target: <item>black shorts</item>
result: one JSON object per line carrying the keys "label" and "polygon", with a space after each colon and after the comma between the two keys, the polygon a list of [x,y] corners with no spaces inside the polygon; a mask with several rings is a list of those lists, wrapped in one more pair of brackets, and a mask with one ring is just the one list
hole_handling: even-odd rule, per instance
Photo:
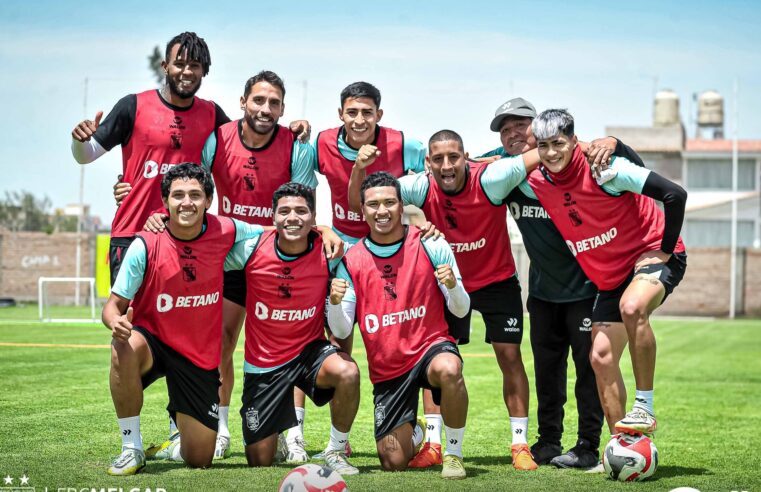
{"label": "black shorts", "polygon": [[595,300],[592,317],[592,322],[623,322],[620,310],[620,299],[636,274],[648,274],[662,283],[665,289],[665,295],[661,303],[669,296],[680,282],[684,276],[687,264],[687,253],[674,253],[665,264],[648,265],[635,272],[633,271],[624,282],[614,289],[606,291],[599,291]]}
{"label": "black shorts", "polygon": [[153,356],[153,366],[142,378],[143,389],[147,387],[161,377],[166,377],[166,381],[169,398],[167,410],[176,423],[176,412],[189,415],[216,432],[218,428],[218,413],[220,377],[218,369],[206,370],[199,367],[160,340],[143,327],[135,326],[133,329],[143,335]]}
{"label": "black shorts", "polygon": [[414,423],[417,417],[418,399],[421,388],[431,389],[435,404],[439,405],[441,401],[441,391],[437,388],[433,388],[427,378],[428,367],[435,356],[442,353],[453,353],[462,359],[456,346],[450,342],[442,342],[431,347],[417,364],[408,372],[390,380],[379,382],[373,386],[374,404],[375,437],[376,442],[406,422]]}
{"label": "black shorts", "polygon": [[135,236],[131,237],[111,237],[109,245],[109,260],[110,278],[111,286],[115,285],[114,284],[123,259],[128,248],[134,240]]}
{"label": "black shorts", "polygon": [[245,308],[246,302],[246,296],[247,290],[245,272],[244,270],[233,270],[224,272],[223,297],[226,299],[239,305]]}
{"label": "black shorts", "polygon": [[453,315],[449,310],[445,310],[445,318],[449,327],[449,334],[458,341],[458,345],[463,345],[469,343],[470,333],[470,318],[473,310],[479,311],[482,315],[486,328],[485,343],[494,342],[520,344],[522,340],[523,330],[523,308],[521,294],[521,288],[517,277],[513,276],[506,280],[491,284],[469,294],[471,302],[471,308],[465,317],[459,318]]}
{"label": "black shorts", "polygon": [[273,434],[279,433],[296,425],[297,419],[294,408],[293,391],[294,386],[299,387],[318,406],[323,406],[333,398],[334,388],[317,388],[317,375],[325,359],[340,350],[324,339],[311,342],[305,347],[299,356],[282,366],[269,372],[258,374],[247,372],[244,376],[241,413],[244,445],[253,444]]}

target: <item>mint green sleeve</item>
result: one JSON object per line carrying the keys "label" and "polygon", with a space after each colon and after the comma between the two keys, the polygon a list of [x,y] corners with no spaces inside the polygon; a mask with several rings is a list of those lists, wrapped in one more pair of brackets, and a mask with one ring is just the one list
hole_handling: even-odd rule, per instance
{"label": "mint green sleeve", "polygon": [[202,157],[201,162],[202,166],[207,172],[211,172],[215,154],[216,152],[216,133],[214,130],[209,136],[206,141],[202,150]]}
{"label": "mint green sleeve", "polygon": [[646,180],[652,170],[637,165],[625,158],[618,156],[613,156],[609,168],[616,172],[616,176],[601,186],[608,193],[619,194],[629,191],[634,193],[641,194]]}
{"label": "mint green sleeve", "polygon": [[225,271],[238,270],[245,268],[246,263],[258,243],[259,237],[236,242],[228,253],[225,259],[224,268]]}
{"label": "mint green sleeve", "polygon": [[316,188],[318,183],[315,173],[316,166],[316,149],[309,143],[303,143],[296,140],[293,145],[293,154],[291,165],[291,177],[292,181],[308,186],[312,188]]}
{"label": "mint green sleeve", "polygon": [[356,296],[352,280],[343,262],[338,265],[336,272],[336,278],[340,278],[346,280],[349,285],[346,293],[344,296],[343,301],[356,302]]}
{"label": "mint green sleeve", "polygon": [[122,261],[117,277],[111,290],[111,292],[125,299],[133,299],[143,282],[146,265],[146,249],[143,240],[136,238],[129,246]]}
{"label": "mint green sleeve", "polygon": [[265,231],[261,225],[251,224],[242,221],[237,219],[232,219],[234,223],[236,230],[235,242],[243,241],[249,239],[257,239]]}
{"label": "mint green sleeve", "polygon": [[429,188],[429,181],[427,176],[423,173],[402,176],[399,180],[402,200],[405,205],[414,205],[418,207],[422,207],[427,195]]}
{"label": "mint green sleeve", "polygon": [[534,199],[538,199],[534,191],[531,187],[527,180],[524,179],[519,185],[518,187],[521,192],[526,196],[529,198]]}
{"label": "mint green sleeve", "polygon": [[450,245],[445,239],[439,238],[435,240],[427,240],[422,243],[435,268],[439,265],[446,264],[451,266],[458,283],[461,283],[462,279],[453,253]]}
{"label": "mint green sleeve", "polygon": [[403,156],[404,162],[404,170],[416,173],[422,173],[425,169],[425,158],[427,151],[427,149],[423,143],[415,139],[406,139],[405,137],[404,142]]}
{"label": "mint green sleeve", "polygon": [[502,146],[499,147],[478,156],[480,158],[496,156],[505,157],[509,157],[509,154],[507,154]]}
{"label": "mint green sleeve", "polygon": [[486,195],[492,203],[499,203],[507,197],[509,193],[523,181],[526,177],[526,167],[522,156],[518,156],[506,157],[489,164],[481,176],[481,184]]}

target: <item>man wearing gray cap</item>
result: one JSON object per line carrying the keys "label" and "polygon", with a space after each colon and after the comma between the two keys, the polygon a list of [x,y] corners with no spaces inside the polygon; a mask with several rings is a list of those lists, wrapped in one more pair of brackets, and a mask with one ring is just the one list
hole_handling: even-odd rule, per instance
{"label": "man wearing gray cap", "polygon": [[[597,290],[584,274],[539,201],[524,195],[519,186],[513,189],[505,200],[522,234],[525,248],[530,259],[528,308],[530,315],[530,336],[534,361],[538,405],[537,416],[539,438],[530,450],[537,464],[551,464],[563,468],[591,468],[598,464],[598,450],[603,419],[603,413],[596,388],[595,377],[589,359],[591,344],[591,312]],[[537,113],[533,105],[522,98],[514,98],[499,106],[490,125],[491,130],[499,133],[502,146],[481,156],[515,156],[536,148],[536,142],[530,126]],[[578,413],[578,439],[576,445],[562,455],[561,442],[567,381],[567,360],[570,348],[577,374],[575,389]],[[642,166],[642,161],[634,151],[612,137],[594,140],[587,149],[588,158],[596,163],[607,162],[611,154],[624,156]]]}

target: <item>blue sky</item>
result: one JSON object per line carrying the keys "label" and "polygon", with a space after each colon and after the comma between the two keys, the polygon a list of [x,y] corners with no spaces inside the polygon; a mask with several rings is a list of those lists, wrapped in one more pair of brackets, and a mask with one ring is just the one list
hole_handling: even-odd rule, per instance
{"label": "blue sky", "polygon": [[[306,116],[316,131],[337,125],[338,94],[346,84],[364,79],[377,85],[383,93],[384,124],[404,131],[407,136],[423,140],[439,129],[450,128],[463,134],[467,150],[474,154],[498,146],[498,137],[487,128],[495,107],[515,95],[530,99],[539,108],[566,107],[575,115],[578,136],[586,140],[602,135],[606,125],[649,125],[652,119],[652,97],[656,87],[674,89],[681,97],[682,120],[687,123],[692,93],[714,88],[726,97],[725,114],[731,115],[733,79],[739,78],[739,137],[761,139],[761,53],[761,5],[757,2],[637,2],[622,6],[617,2],[586,2],[581,7],[567,1],[497,2],[415,2],[387,1],[361,4],[340,2],[182,2],[92,2],[3,0],[0,4],[0,91],[3,95],[0,135],[3,150],[1,191],[25,189],[51,198],[57,208],[78,200],[79,169],[70,154],[70,129],[83,118],[83,80],[89,77],[87,114],[90,119],[99,108],[107,112],[121,96],[155,86],[145,60],[152,48],[184,30],[194,30],[206,39],[212,52],[212,68],[198,96],[217,101],[233,119],[240,116],[238,101],[245,79],[262,69],[273,69],[286,80],[286,121]],[[117,149],[85,168],[85,201],[108,223],[114,214],[109,189],[122,164]]]}

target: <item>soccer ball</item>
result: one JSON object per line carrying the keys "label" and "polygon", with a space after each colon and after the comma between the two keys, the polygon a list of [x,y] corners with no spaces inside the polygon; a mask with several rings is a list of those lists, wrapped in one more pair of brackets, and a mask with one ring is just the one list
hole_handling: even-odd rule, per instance
{"label": "soccer ball", "polygon": [[283,478],[278,490],[280,492],[349,492],[345,482],[339,473],[326,467],[313,464],[304,464],[293,469]]}
{"label": "soccer ball", "polygon": [[603,463],[606,474],[613,480],[626,481],[639,481],[649,478],[655,473],[658,463],[658,452],[653,442],[647,437],[643,435],[634,436],[624,434],[620,434],[612,437],[605,449],[603,457]]}

